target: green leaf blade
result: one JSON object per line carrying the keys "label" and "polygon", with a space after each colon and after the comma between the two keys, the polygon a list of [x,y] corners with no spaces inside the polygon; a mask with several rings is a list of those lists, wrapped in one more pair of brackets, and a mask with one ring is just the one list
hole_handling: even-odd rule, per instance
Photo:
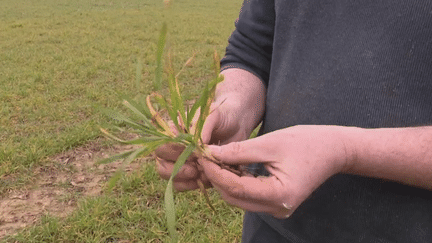
{"label": "green leaf blade", "polygon": [[150,126],[146,126],[133,121],[127,117],[120,113],[116,111],[108,109],[103,109],[102,111],[110,118],[119,122],[123,122],[127,124],[133,128],[139,130],[146,129],[150,129],[157,130]]}
{"label": "green leaf blade", "polygon": [[162,61],[163,52],[165,47],[167,31],[167,24],[164,22],[160,33],[158,42],[157,46],[156,61],[156,68],[155,75],[154,88],[156,91],[160,90],[162,86],[162,81],[161,83],[162,78],[162,74],[163,70]]}
{"label": "green leaf blade", "polygon": [[124,105],[128,108],[136,115],[145,122],[147,126],[150,126],[151,121],[151,117],[152,117],[150,112],[146,106],[143,106],[137,102],[136,102],[132,99],[126,96],[123,96],[123,105]]}
{"label": "green leaf blade", "polygon": [[195,149],[195,145],[189,144],[178,158],[175,164],[165,192],[165,209],[166,213],[167,223],[168,230],[173,242],[178,242],[178,236],[176,230],[176,214],[174,201],[173,188],[173,179],[179,171],[180,169],[185,163],[187,159],[192,153]]}
{"label": "green leaf blade", "polygon": [[96,164],[106,164],[111,163],[118,160],[123,159],[127,157],[134,152],[132,151],[126,151],[128,152],[121,153],[110,157],[105,159],[103,159],[97,162]]}

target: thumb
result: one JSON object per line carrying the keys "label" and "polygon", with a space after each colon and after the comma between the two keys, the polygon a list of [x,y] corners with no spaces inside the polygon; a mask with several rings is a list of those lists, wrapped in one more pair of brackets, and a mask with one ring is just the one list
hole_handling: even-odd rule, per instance
{"label": "thumb", "polygon": [[256,138],[238,142],[233,142],[222,146],[210,145],[208,147],[209,150],[214,157],[223,163],[228,164],[237,165],[268,162],[272,161],[272,154],[269,148],[268,142],[262,141],[261,137]]}
{"label": "thumb", "polygon": [[207,118],[204,123],[202,132],[201,133],[201,137],[204,144],[209,144],[212,137],[212,134],[216,128],[217,127],[219,126],[220,120],[220,113],[215,111],[213,111]]}

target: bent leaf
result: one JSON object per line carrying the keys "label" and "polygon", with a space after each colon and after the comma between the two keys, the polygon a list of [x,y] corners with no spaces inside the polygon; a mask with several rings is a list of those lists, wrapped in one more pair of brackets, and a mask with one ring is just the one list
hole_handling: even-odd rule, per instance
{"label": "bent leaf", "polygon": [[175,137],[173,133],[167,124],[162,118],[159,113],[154,109],[150,99],[151,99],[151,96],[147,96],[146,102],[151,114],[152,114],[152,121],[154,118],[155,123],[163,130],[163,133],[171,137]]}

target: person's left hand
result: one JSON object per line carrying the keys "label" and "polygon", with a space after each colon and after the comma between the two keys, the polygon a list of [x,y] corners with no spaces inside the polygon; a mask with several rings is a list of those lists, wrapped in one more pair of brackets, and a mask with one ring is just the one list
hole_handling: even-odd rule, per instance
{"label": "person's left hand", "polygon": [[200,162],[204,169],[206,175],[212,184],[221,194],[224,200],[230,204],[254,212],[264,212],[279,218],[288,218],[300,204],[316,189],[330,177],[347,169],[351,160],[352,154],[346,134],[347,127],[310,125],[312,126],[297,126],[280,130],[252,139],[240,142],[236,142],[221,146],[209,146],[210,150],[215,158],[226,164],[233,165],[242,165],[254,163],[263,163],[272,176],[266,177],[238,176],[209,161],[201,160]]}

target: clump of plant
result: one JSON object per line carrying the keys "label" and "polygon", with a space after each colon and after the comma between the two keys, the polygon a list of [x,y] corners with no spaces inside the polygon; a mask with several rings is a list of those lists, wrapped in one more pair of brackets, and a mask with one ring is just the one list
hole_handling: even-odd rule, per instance
{"label": "clump of plant", "polygon": [[[154,85],[155,91],[145,98],[136,100],[124,96],[123,103],[131,112],[134,116],[127,116],[115,111],[106,111],[109,117],[126,125],[137,138],[125,140],[114,135],[105,129],[100,129],[106,136],[123,144],[135,145],[134,149],[101,161],[100,163],[109,163],[123,158],[123,165],[108,183],[108,188],[112,188],[121,176],[124,167],[138,157],[147,156],[163,145],[172,143],[184,146],[184,150],[175,163],[173,171],[165,191],[165,207],[168,230],[173,240],[177,241],[175,226],[175,209],[173,195],[173,179],[192,153],[219,164],[207,151],[201,136],[205,120],[212,111],[210,107],[215,94],[216,85],[224,80],[220,72],[220,65],[216,50],[214,54],[214,77],[206,83],[198,99],[191,105],[187,106],[180,91],[178,78],[183,69],[191,63],[193,56],[188,60],[180,71],[175,73],[170,54],[167,55],[166,76],[166,82],[169,92],[169,98],[164,97],[160,92],[163,82],[163,67],[162,62],[168,26],[164,23],[160,33],[159,40],[157,45],[156,66]],[[214,210],[202,182],[198,181],[200,188],[204,195],[209,206]],[[163,118],[162,113],[167,114],[175,128],[174,132],[168,122]],[[240,172],[235,168],[230,168],[231,171]]]}

